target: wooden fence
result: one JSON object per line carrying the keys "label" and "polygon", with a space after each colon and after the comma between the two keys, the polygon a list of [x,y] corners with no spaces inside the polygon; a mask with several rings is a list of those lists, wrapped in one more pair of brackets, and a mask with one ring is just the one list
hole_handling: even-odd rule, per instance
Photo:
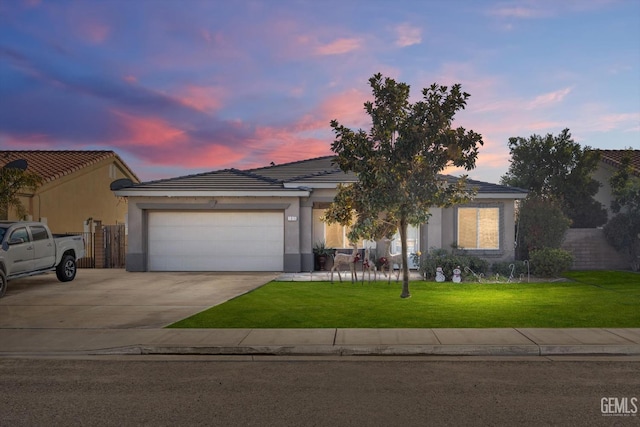
{"label": "wooden fence", "polygon": [[126,237],[124,224],[110,225],[103,226],[98,223],[95,228],[95,232],[72,232],[67,234],[82,235],[85,243],[85,257],[78,260],[78,268],[124,268],[126,255]]}

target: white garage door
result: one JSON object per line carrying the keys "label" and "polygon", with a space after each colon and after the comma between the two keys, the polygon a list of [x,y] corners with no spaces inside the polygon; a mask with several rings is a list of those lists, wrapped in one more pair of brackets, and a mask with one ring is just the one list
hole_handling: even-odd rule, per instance
{"label": "white garage door", "polygon": [[148,219],[148,255],[150,271],[282,271],[284,246],[283,213],[269,212],[265,213],[249,212],[150,212]]}

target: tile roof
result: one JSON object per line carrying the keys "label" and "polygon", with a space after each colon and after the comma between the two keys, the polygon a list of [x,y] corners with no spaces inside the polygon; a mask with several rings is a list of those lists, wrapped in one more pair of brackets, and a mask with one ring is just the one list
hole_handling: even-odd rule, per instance
{"label": "tile roof", "polygon": [[640,150],[597,150],[601,155],[601,161],[614,167],[619,168],[621,165],[622,158],[627,154],[631,154],[631,164],[633,171],[634,175],[640,176]]}
{"label": "tile roof", "polygon": [[282,182],[354,182],[358,179],[353,173],[344,173],[338,166],[332,163],[335,156],[327,156],[271,166],[254,169],[250,169],[249,172],[278,180]]}
{"label": "tile roof", "polygon": [[[485,194],[489,193],[494,194],[520,194],[524,195],[528,194],[528,190],[524,189],[497,184],[490,183],[469,179],[467,179],[467,184],[472,188],[477,189],[478,194]],[[458,179],[456,177],[448,176],[449,179],[454,181]]]}
{"label": "tile roof", "polygon": [[216,171],[173,178],[153,181],[136,184],[126,188],[144,189],[157,191],[174,190],[191,190],[196,191],[200,190],[213,191],[246,191],[277,190],[282,189],[282,185],[280,181],[237,169],[226,169],[224,170]]}
{"label": "tile roof", "polygon": [[114,151],[106,150],[12,150],[8,151],[0,151],[0,167],[12,161],[22,159],[27,161],[27,170],[34,172],[44,179],[45,183],[52,181],[99,162],[107,159],[114,158],[120,161],[128,170],[133,177],[138,180],[137,176],[129,169]]}
{"label": "tile roof", "polygon": [[[268,191],[276,190],[293,191],[305,186],[315,184],[327,184],[357,182],[357,176],[352,173],[345,173],[331,162],[335,156],[326,156],[317,158],[247,170],[229,169],[142,183],[124,187],[121,190],[178,191]],[[479,194],[526,194],[527,190],[473,180],[467,180],[470,186],[477,189]],[[452,181],[458,179],[449,175],[448,179]],[[285,188],[285,183],[290,185]]]}

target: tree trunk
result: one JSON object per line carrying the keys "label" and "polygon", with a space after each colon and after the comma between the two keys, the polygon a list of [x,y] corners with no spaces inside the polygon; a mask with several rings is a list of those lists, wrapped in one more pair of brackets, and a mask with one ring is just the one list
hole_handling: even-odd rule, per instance
{"label": "tree trunk", "polygon": [[408,264],[407,243],[407,232],[408,226],[406,218],[401,218],[399,230],[401,242],[402,269],[403,278],[401,298],[407,298],[411,297],[409,289],[409,268]]}

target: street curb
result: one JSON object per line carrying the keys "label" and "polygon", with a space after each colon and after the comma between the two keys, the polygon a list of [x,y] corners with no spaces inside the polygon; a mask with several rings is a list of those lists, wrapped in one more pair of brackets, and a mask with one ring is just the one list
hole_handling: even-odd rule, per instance
{"label": "street curb", "polygon": [[566,355],[577,356],[591,356],[595,355],[610,356],[640,356],[640,345],[579,345],[557,346],[519,345],[422,345],[368,346],[304,345],[275,345],[273,346],[248,346],[244,347],[206,346],[199,347],[189,346],[132,346],[89,351],[85,352],[94,355],[210,355],[261,355],[284,356],[562,356]]}
{"label": "street curb", "polygon": [[540,345],[540,355],[543,356],[568,355],[617,355],[636,356],[640,355],[640,345]]}

